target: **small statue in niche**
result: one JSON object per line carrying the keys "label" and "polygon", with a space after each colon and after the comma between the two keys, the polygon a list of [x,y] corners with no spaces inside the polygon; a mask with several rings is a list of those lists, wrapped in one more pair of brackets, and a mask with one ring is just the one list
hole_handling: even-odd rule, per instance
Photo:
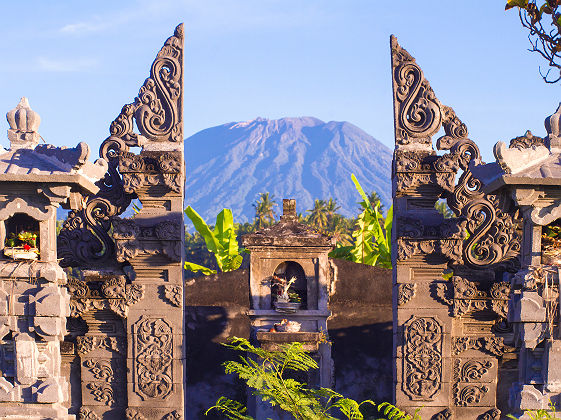
{"label": "small statue in niche", "polygon": [[292,284],[298,279],[294,276],[287,280],[279,276],[273,275],[273,286],[276,286],[277,293],[276,294],[276,302],[283,302],[281,303],[294,302],[301,303],[301,299],[298,293],[292,290],[291,289]]}
{"label": "small statue in niche", "polygon": [[6,239],[4,245],[4,256],[18,260],[36,260],[39,256],[39,250],[37,247],[39,240],[39,223],[27,214],[16,213],[5,222],[6,234]]}
{"label": "small statue in niche", "polygon": [[291,290],[291,286],[296,282],[297,278],[294,276],[287,280],[287,279],[281,276],[273,275],[272,285],[275,289],[276,292],[274,296],[276,297],[273,303],[277,312],[289,313],[294,312],[301,308],[301,299],[297,291]]}

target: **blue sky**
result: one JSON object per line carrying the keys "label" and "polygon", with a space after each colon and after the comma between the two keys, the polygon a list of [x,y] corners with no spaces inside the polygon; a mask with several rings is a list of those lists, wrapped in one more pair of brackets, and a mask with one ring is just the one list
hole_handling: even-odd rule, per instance
{"label": "blue sky", "polygon": [[[543,119],[555,111],[560,99],[558,85],[545,85],[538,72],[538,66],[544,64],[540,57],[527,51],[528,39],[515,11],[504,12],[504,1],[443,2],[438,1],[314,0],[263,0],[49,1],[35,1],[3,3],[1,24],[0,109],[3,113],[14,107],[22,96],[28,96],[31,105],[42,117],[40,132],[49,144],[73,146],[80,140],[92,145],[94,158],[100,143],[107,137],[109,125],[123,106],[135,97],[148,72],[157,51],[179,22],[184,22],[186,31],[185,126],[187,136],[202,129],[232,121],[244,121],[257,117],[314,116],[326,121],[350,121],[393,149],[393,125],[389,44],[389,34],[395,34],[403,46],[416,57],[441,102],[452,107],[469,128],[471,138],[478,142],[486,161],[492,158],[492,145],[499,140],[506,141],[531,129],[536,135],[544,135]],[[2,118],[0,129],[4,134],[8,123]],[[5,133],[0,145],[7,146]]]}

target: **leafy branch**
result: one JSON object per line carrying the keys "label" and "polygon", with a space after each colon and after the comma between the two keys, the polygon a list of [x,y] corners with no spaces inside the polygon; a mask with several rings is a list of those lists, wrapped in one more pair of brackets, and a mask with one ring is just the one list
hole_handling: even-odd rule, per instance
{"label": "leafy branch", "polygon": [[[529,30],[528,38],[531,45],[530,52],[536,52],[540,55],[547,61],[550,68],[544,76],[540,67],[540,74],[546,83],[555,83],[561,80],[561,57],[559,54],[561,51],[561,0],[555,0],[539,1],[537,0],[508,0],[504,10],[508,10],[517,7],[519,10],[519,15],[522,26]],[[558,76],[550,79],[549,76],[552,67],[560,71]]]}
{"label": "leafy branch", "polygon": [[[236,228],[233,222],[233,217],[230,209],[223,209],[217,216],[215,225],[212,231],[199,214],[189,206],[185,210],[185,214],[190,218],[195,228],[204,239],[208,250],[214,254],[219,269],[224,272],[236,270],[241,266],[243,259],[241,253],[246,251],[238,248],[237,235]],[[195,272],[199,271],[206,275],[216,274],[216,270],[191,262],[185,262],[185,269]]]}
{"label": "leafy branch", "polygon": [[[359,403],[340,394],[328,388],[313,389],[290,377],[290,372],[307,372],[311,369],[318,369],[317,363],[308,353],[303,350],[302,344],[296,342],[282,346],[281,351],[269,351],[253,346],[246,339],[234,337],[225,346],[238,351],[249,353],[249,357],[245,356],[240,356],[238,361],[229,361],[224,364],[226,374],[235,374],[251,388],[254,395],[261,397],[262,401],[289,413],[299,420],[333,420],[339,418],[333,416],[335,412],[340,413],[348,419],[359,420],[365,418],[360,409],[364,405],[375,405],[374,401],[368,400]],[[208,409],[206,414],[213,410],[220,412],[229,419],[240,420],[253,420],[246,414],[248,409],[242,404],[224,397],[220,397],[214,406]]]}

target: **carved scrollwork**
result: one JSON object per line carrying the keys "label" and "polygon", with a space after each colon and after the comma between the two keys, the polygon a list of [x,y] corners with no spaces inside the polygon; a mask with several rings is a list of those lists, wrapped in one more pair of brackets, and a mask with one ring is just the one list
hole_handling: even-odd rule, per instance
{"label": "carved scrollwork", "polygon": [[404,392],[413,400],[423,400],[430,399],[437,393],[441,386],[442,376],[442,351],[443,329],[441,323],[434,317],[418,317],[412,316],[410,320],[405,323],[404,328],[404,341],[403,376],[402,387]]}
{"label": "carved scrollwork", "polygon": [[506,349],[503,337],[488,336],[484,337],[470,337],[465,336],[461,337],[453,337],[452,342],[452,355],[458,355],[465,351],[473,349],[482,351],[495,356],[502,356]]}
{"label": "carved scrollwork", "polygon": [[480,402],[484,395],[488,393],[490,388],[486,385],[466,385],[468,386],[461,387],[458,391],[454,396],[455,400],[455,404],[459,406],[470,406],[476,404]]}
{"label": "carved scrollwork", "polygon": [[398,306],[404,305],[414,297],[416,292],[417,287],[417,283],[403,283],[398,285]]}
{"label": "carved scrollwork", "polygon": [[133,259],[140,254],[163,254],[173,261],[180,261],[182,255],[181,238],[182,230],[181,221],[164,221],[159,223],[154,227],[142,227],[136,223],[133,219],[125,219],[115,218],[113,223],[114,227],[113,237],[115,238],[117,250],[116,254],[117,260],[121,262]]}
{"label": "carved scrollwork", "polygon": [[99,379],[104,380],[110,382],[114,379],[114,374],[113,370],[111,366],[111,362],[107,360],[102,360],[86,359],[83,364],[89,369],[95,379]]}
{"label": "carved scrollwork", "polygon": [[128,420],[145,420],[147,419],[143,416],[137,411],[131,408],[127,408],[125,412],[126,418]]}
{"label": "carved scrollwork", "polygon": [[145,287],[141,284],[126,284],[125,276],[115,276],[104,281],[101,286],[100,291],[91,291],[85,282],[73,278],[70,282],[69,291],[72,297],[70,303],[70,317],[76,317],[80,316],[86,312],[93,310],[109,309],[122,318],[127,318],[129,307],[141,300],[144,295]]}
{"label": "carved scrollwork", "polygon": [[497,408],[493,408],[485,413],[478,417],[478,420],[500,420],[501,415],[501,411]]}
{"label": "carved scrollwork", "polygon": [[173,356],[173,338],[171,326],[163,318],[150,318],[142,317],[135,326],[134,344],[135,358],[135,390],[140,397],[145,398],[154,398],[163,399],[172,391],[173,381],[173,368],[172,364]]}
{"label": "carved scrollwork", "polygon": [[[120,114],[113,122],[110,129],[111,135],[122,139],[130,146],[141,146],[145,138],[151,141],[168,141],[179,142],[183,141],[181,124],[182,82],[183,44],[184,34],[182,23],[176,28],[173,36],[167,39],[152,65],[149,78],[145,81],[133,103],[125,105]],[[135,120],[141,136],[133,132]]]}
{"label": "carved scrollwork", "polygon": [[[415,188],[426,185],[437,186],[441,188],[450,208],[456,215],[466,220],[468,237],[462,247],[462,257],[454,259],[453,263],[464,263],[471,267],[484,269],[496,267],[512,270],[517,267],[520,248],[520,236],[510,200],[484,193],[480,180],[473,175],[471,168],[481,163],[480,152],[475,143],[469,139],[467,127],[457,116],[452,108],[441,104],[438,100],[413,57],[398,44],[393,36],[391,42],[392,55],[396,146],[394,178],[397,196],[407,195]],[[450,150],[448,154],[439,157],[433,152],[431,136],[443,125],[445,135],[437,140],[438,150]],[[454,186],[456,173],[460,168],[464,171],[458,184]],[[415,249],[401,251],[402,256],[418,253]],[[417,147],[401,147],[415,143]]]}
{"label": "carved scrollwork", "polygon": [[[61,266],[88,267],[110,265],[115,259],[115,245],[108,233],[112,226],[112,218],[124,212],[134,196],[136,186],[144,184],[153,185],[164,185],[174,191],[181,191],[181,175],[172,173],[175,169],[174,164],[167,161],[170,154],[163,154],[159,167],[165,173],[131,174],[124,184],[118,169],[121,154],[127,154],[129,146],[141,146],[147,141],[168,141],[179,143],[183,141],[182,114],[182,98],[183,26],[179,25],[172,36],[164,44],[152,66],[150,76],[140,89],[138,96],[132,104],[125,105],[116,119],[110,125],[110,135],[100,146],[100,156],[109,163],[106,176],[96,184],[100,189],[97,194],[86,198],[79,209],[70,212],[57,239],[58,254]],[[134,133],[135,120],[141,135]]]}
{"label": "carved scrollwork", "polygon": [[105,349],[119,353],[125,354],[126,348],[124,340],[120,338],[115,337],[101,336],[78,336],[77,339],[77,350],[80,355],[85,355],[95,349]]}
{"label": "carved scrollwork", "polygon": [[95,401],[101,402],[108,406],[111,406],[115,404],[115,398],[113,389],[109,383],[103,382],[91,382],[85,385],[87,389],[89,389]]}
{"label": "carved scrollwork", "polygon": [[92,410],[85,407],[81,407],[78,416],[79,420],[101,420],[101,418],[93,411]]}
{"label": "carved scrollwork", "polygon": [[447,408],[436,414],[432,416],[431,420],[451,420],[452,418],[452,414],[451,410]]}
{"label": "carved scrollwork", "polygon": [[398,261],[403,261],[417,255],[438,254],[448,259],[455,264],[461,264],[462,260],[462,239],[454,239],[414,240],[406,238],[398,238],[397,242],[398,248],[398,252],[397,257]]}
{"label": "carved scrollwork", "polygon": [[415,143],[421,143],[430,144],[432,135],[439,130],[441,122],[441,115],[440,104],[428,82],[424,77],[422,71],[410,54],[399,45],[396,38],[392,36],[391,40],[394,89],[394,99],[396,106],[396,142],[403,145],[411,143],[413,137]]}
{"label": "carved scrollwork", "polygon": [[92,266],[106,264],[114,258],[114,244],[108,233],[111,228],[111,218],[125,211],[131,200],[131,195],[126,193],[123,188],[122,180],[117,170],[114,154],[117,153],[118,147],[127,147],[121,142],[115,142],[110,138],[101,145],[100,155],[109,162],[108,172],[104,178],[95,184],[101,189],[95,196],[90,196],[83,201],[80,209],[74,210],[69,213],[57,238],[57,248],[61,266],[91,267]]}
{"label": "carved scrollwork", "polygon": [[181,413],[176,410],[173,411],[165,415],[162,419],[163,420],[181,420],[182,418],[182,417]]}
{"label": "carved scrollwork", "polygon": [[521,149],[530,148],[534,146],[546,146],[543,138],[533,135],[530,130],[527,130],[524,136],[521,136],[511,139],[509,146],[509,148],[514,148]]}
{"label": "carved scrollwork", "polygon": [[163,285],[164,292],[164,296],[167,301],[173,306],[178,307],[182,307],[183,303],[182,291],[181,286]]}

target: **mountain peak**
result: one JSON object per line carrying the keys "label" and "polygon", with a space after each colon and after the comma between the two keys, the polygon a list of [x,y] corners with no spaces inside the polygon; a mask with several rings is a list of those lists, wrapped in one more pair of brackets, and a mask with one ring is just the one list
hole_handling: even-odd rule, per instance
{"label": "mountain peak", "polygon": [[326,123],[312,116],[270,119],[259,117],[249,121],[229,123],[204,130],[185,140],[185,152],[187,168],[186,203],[192,206],[207,220],[212,221],[221,208],[231,208],[236,221],[251,221],[255,215],[253,205],[261,192],[270,192],[279,204],[278,210],[284,197],[296,198],[299,213],[312,208],[315,199],[335,198],[341,207],[340,212],[346,216],[355,216],[358,212],[360,198],[351,180],[351,173],[355,173],[366,192],[377,191],[386,207],[391,203],[391,150],[352,123],[332,121]]}

